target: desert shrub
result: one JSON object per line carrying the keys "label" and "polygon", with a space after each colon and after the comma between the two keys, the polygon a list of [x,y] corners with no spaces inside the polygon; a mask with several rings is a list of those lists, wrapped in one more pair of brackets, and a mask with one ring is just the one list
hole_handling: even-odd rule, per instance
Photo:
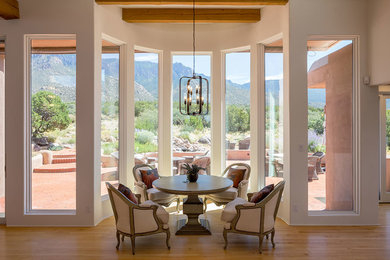
{"label": "desert shrub", "polygon": [[105,155],[109,155],[114,152],[117,151],[118,151],[119,146],[117,142],[113,143],[103,143],[101,147],[103,150],[103,154]]}
{"label": "desert shrub", "polygon": [[151,132],[146,130],[141,130],[143,131],[136,132],[135,135],[135,141],[141,144],[153,143],[153,142],[155,138],[155,134]]}
{"label": "desert shrub", "polygon": [[156,132],[156,131],[158,128],[158,111],[156,110],[146,110],[142,112],[139,117],[136,118],[135,123],[135,128],[138,129],[142,130],[146,130],[150,132]]}
{"label": "desert shrub", "polygon": [[243,133],[249,131],[250,129],[250,115],[249,111],[250,111],[249,107],[246,106],[230,105],[227,108],[227,122],[228,132],[239,132]]}
{"label": "desert shrub", "polygon": [[313,130],[317,135],[323,135],[324,133],[324,119],[325,121],[324,114],[324,110],[319,108],[317,108],[309,107],[308,114],[308,128]]}
{"label": "desert shrub", "polygon": [[181,131],[178,136],[180,138],[186,140],[191,141],[190,134],[190,133],[191,132],[187,131],[183,130],[185,131]]}
{"label": "desert shrub", "polygon": [[135,117],[140,117],[143,112],[146,111],[156,111],[157,113],[158,105],[157,101],[136,101],[135,106]]}
{"label": "desert shrub", "polygon": [[200,115],[194,116],[182,115],[179,110],[179,106],[178,102],[174,102],[173,107],[173,125],[176,125],[186,127],[186,130],[191,131],[195,130],[199,130],[201,131],[205,128],[209,128],[211,127],[210,120],[210,115]]}
{"label": "desert shrub", "polygon": [[308,152],[314,153],[316,152],[315,150],[317,149],[315,149],[317,145],[316,145],[315,141],[310,141],[308,144]]}
{"label": "desert shrub", "polygon": [[158,152],[157,145],[153,143],[150,143],[142,144],[136,141],[135,144],[135,153],[142,153],[153,152]]}
{"label": "desert shrub", "polygon": [[117,116],[119,113],[119,102],[117,101],[113,102],[107,101],[102,104],[102,114],[108,116]]}
{"label": "desert shrub", "polygon": [[46,91],[40,91],[32,96],[32,133],[33,137],[41,137],[49,131],[52,131],[56,129],[63,130],[67,128],[71,122],[69,114],[68,106],[62,101],[60,97],[50,92]]}

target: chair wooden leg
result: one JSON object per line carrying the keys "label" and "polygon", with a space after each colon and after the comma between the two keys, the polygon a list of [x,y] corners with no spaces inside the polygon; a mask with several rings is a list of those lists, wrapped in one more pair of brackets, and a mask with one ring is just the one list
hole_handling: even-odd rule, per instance
{"label": "chair wooden leg", "polygon": [[271,242],[274,249],[275,247],[274,238],[275,234],[275,230],[273,230],[271,234]]}
{"label": "chair wooden leg", "polygon": [[180,198],[177,198],[177,203],[176,210],[179,214],[180,210]]}
{"label": "chair wooden leg", "polygon": [[259,254],[262,254],[262,245],[264,237],[264,235],[260,235],[259,238]]}
{"label": "chair wooden leg", "polygon": [[225,242],[224,249],[227,249],[228,242],[227,237],[227,231],[228,230],[224,229],[223,234],[224,240]]}
{"label": "chair wooden leg", "polygon": [[269,234],[267,234],[266,237],[267,241],[269,238]]}
{"label": "chair wooden leg", "polygon": [[169,250],[170,250],[170,232],[169,228],[166,232],[166,245]]}
{"label": "chair wooden leg", "polygon": [[116,248],[118,251],[120,244],[120,234],[117,230],[116,234],[117,242]]}
{"label": "chair wooden leg", "polygon": [[205,197],[203,202],[204,204],[204,214],[207,210],[207,197]]}
{"label": "chair wooden leg", "polygon": [[122,243],[124,241],[125,237],[126,236],[122,235]]}
{"label": "chair wooden leg", "polygon": [[135,236],[131,236],[132,251],[133,256],[135,253]]}

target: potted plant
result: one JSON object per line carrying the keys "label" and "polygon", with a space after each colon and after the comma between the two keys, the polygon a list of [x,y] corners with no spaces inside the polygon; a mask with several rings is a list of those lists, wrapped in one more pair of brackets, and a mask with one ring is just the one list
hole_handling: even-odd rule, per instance
{"label": "potted plant", "polygon": [[186,162],[183,166],[183,167],[186,171],[187,179],[189,182],[196,182],[198,178],[198,174],[200,170],[206,170],[205,168],[199,167],[199,166],[195,164],[191,165],[187,163]]}

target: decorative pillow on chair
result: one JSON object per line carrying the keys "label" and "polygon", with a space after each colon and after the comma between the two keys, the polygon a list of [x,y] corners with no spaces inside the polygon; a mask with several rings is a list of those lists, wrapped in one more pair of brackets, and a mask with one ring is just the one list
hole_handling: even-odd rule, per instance
{"label": "decorative pillow on chair", "polygon": [[271,193],[274,189],[274,184],[269,184],[271,185],[266,186],[261,190],[258,192],[254,193],[250,201],[251,202],[255,203],[259,203],[261,201]]}
{"label": "decorative pillow on chair", "polygon": [[149,170],[140,170],[142,176],[142,180],[145,184],[147,187],[147,189],[153,188],[152,184],[154,180],[156,180],[160,178],[159,174],[157,169],[153,169]]}
{"label": "decorative pillow on chair", "polygon": [[120,184],[119,183],[118,190],[120,192],[131,201],[135,204],[138,204],[138,201],[134,194],[127,186]]}
{"label": "decorative pillow on chair", "polygon": [[227,178],[231,179],[233,182],[233,186],[234,188],[238,188],[239,183],[243,180],[246,170],[247,169],[244,169],[230,168],[227,175]]}

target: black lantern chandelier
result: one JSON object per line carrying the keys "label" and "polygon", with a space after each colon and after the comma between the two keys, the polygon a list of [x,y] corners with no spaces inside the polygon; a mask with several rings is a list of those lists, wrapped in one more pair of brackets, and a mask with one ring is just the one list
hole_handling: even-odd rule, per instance
{"label": "black lantern chandelier", "polygon": [[[205,78],[201,76],[196,75],[195,70],[195,0],[193,0],[193,73],[192,77],[184,76],[180,78],[179,83],[179,109],[181,114],[194,116],[199,115],[204,115],[208,114],[209,110],[209,81]],[[186,89],[182,100],[182,89]],[[205,101],[205,97],[206,95],[206,104]]]}

